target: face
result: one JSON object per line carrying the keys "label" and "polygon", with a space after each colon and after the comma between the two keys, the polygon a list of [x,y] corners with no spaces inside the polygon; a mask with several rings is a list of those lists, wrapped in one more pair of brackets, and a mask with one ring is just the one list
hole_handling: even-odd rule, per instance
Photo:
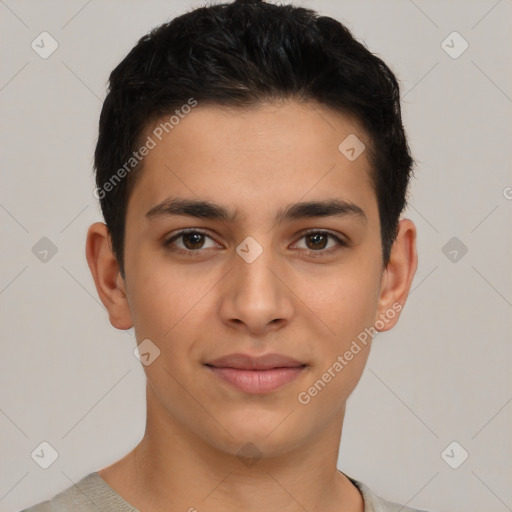
{"label": "face", "polygon": [[[276,454],[305,442],[343,418],[345,402],[359,380],[368,356],[371,338],[360,342],[391,305],[388,297],[384,300],[379,216],[366,152],[351,160],[338,147],[351,134],[368,146],[370,141],[355,121],[315,104],[286,103],[266,104],[247,112],[198,106],[144,157],[144,169],[131,194],[127,209],[125,243],[125,279],[120,285],[126,296],[126,314],[134,325],[137,343],[150,339],[150,353],[161,353],[145,367],[153,413],[192,433],[210,445],[235,454],[245,443],[252,442],[265,454]],[[274,370],[235,369],[227,363],[208,366],[218,358],[236,353],[255,357],[271,353],[294,360],[274,363]],[[390,328],[399,316],[395,313],[385,327]],[[275,369],[287,363],[292,367]]]}

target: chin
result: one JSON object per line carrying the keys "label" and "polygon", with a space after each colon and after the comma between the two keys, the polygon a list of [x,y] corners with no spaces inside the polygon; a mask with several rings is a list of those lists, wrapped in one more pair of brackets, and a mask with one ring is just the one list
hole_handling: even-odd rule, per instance
{"label": "chin", "polygon": [[290,411],[268,414],[257,411],[252,414],[242,414],[236,419],[223,416],[222,427],[222,439],[211,440],[214,445],[218,448],[233,455],[239,455],[239,450],[259,451],[266,457],[274,457],[291,450],[305,441],[307,434],[304,430],[304,424],[300,428],[292,418],[293,414],[286,418]]}

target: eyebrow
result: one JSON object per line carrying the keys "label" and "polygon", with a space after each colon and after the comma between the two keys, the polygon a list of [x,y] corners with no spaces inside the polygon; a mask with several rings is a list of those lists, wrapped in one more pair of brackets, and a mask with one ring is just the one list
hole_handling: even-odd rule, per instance
{"label": "eyebrow", "polygon": [[[330,199],[329,200],[302,202],[291,204],[279,210],[275,217],[275,223],[280,224],[285,221],[335,216],[340,217],[351,216],[367,223],[367,217],[363,209],[354,203],[339,199]],[[204,219],[218,220],[233,223],[237,222],[238,216],[236,211],[231,211],[222,206],[206,200],[196,200],[180,198],[168,198],[150,209],[144,216],[151,218],[155,218],[167,216],[189,216]]]}

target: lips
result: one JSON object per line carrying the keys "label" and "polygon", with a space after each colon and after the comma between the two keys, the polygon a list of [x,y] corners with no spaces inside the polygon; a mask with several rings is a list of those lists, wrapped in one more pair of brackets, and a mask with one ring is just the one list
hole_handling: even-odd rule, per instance
{"label": "lips", "polygon": [[269,393],[294,380],[305,370],[306,365],[295,359],[279,354],[274,353],[256,357],[245,354],[233,354],[216,359],[204,365],[215,375],[244,393],[257,394]]}
{"label": "lips", "polygon": [[207,363],[207,365],[219,368],[233,368],[243,370],[268,370],[274,368],[289,368],[306,366],[305,364],[287,356],[275,353],[272,353],[261,356],[250,356],[246,354],[238,353],[224,356]]}

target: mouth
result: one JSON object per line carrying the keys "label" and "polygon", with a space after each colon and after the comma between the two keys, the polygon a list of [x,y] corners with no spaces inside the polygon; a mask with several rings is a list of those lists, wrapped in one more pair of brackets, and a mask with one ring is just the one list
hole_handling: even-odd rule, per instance
{"label": "mouth", "polygon": [[296,360],[280,354],[268,354],[264,356],[255,357],[244,354],[231,354],[204,364],[205,367],[218,377],[244,393],[257,394],[263,394],[271,392],[293,381],[306,370],[307,365]]}

